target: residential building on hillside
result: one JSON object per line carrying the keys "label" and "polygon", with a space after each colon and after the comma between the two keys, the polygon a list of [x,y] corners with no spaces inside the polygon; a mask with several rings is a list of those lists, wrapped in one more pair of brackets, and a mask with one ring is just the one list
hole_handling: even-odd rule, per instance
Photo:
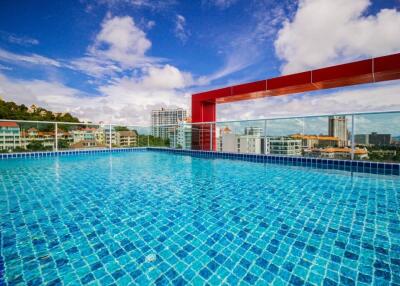
{"label": "residential building on hillside", "polygon": [[19,125],[15,122],[0,122],[0,150],[11,150],[21,146],[21,142],[20,131]]}
{"label": "residential building on hillside", "polygon": [[[185,118],[187,118],[187,111],[181,108],[173,109],[166,109],[162,108],[159,110],[153,110],[151,113],[151,126],[152,124],[151,133],[153,136],[162,138],[167,139],[169,135],[173,129],[173,125],[177,125],[180,121],[184,121]],[[171,126],[165,126],[169,124]]]}
{"label": "residential building on hillside", "polygon": [[111,131],[111,135],[109,128],[106,128],[104,129],[105,143],[108,147],[110,143],[110,139],[112,145],[117,145],[117,139],[116,132],[113,128]]}
{"label": "residential building on hillside", "polygon": [[96,140],[81,140],[81,141],[71,144],[70,147],[72,149],[77,149],[94,148],[102,148],[107,147],[105,144],[97,142]]}
{"label": "residential building on hillside", "polygon": [[106,140],[105,139],[105,133],[104,128],[101,127],[97,129],[94,132],[94,136],[95,140],[101,144],[104,144]]}
{"label": "residential building on hillside", "polygon": [[116,145],[120,146],[121,147],[130,147],[137,146],[138,134],[136,130],[132,130],[128,131],[118,131],[116,134]]}
{"label": "residential building on hillside", "polygon": [[96,128],[83,128],[81,129],[74,130],[70,133],[72,133],[73,143],[77,143],[81,141],[93,141],[95,140],[95,136]]}

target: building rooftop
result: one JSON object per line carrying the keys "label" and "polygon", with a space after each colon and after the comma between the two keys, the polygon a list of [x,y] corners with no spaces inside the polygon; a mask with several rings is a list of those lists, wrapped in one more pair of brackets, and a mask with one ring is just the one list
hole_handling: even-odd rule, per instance
{"label": "building rooftop", "polygon": [[330,140],[339,141],[339,138],[333,136],[323,135],[306,135],[298,134],[294,134],[290,136],[297,139],[320,140]]}
{"label": "building rooftop", "polygon": [[15,122],[0,122],[0,127],[18,127],[18,124]]}

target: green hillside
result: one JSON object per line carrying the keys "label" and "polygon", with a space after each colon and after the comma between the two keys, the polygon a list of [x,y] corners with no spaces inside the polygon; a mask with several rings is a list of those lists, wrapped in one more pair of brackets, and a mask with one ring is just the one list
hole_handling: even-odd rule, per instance
{"label": "green hillside", "polygon": [[0,119],[28,120],[39,121],[48,121],[71,122],[80,122],[79,119],[73,116],[69,113],[56,113],[52,112],[40,107],[29,108],[23,104],[19,105],[13,102],[7,102],[0,99]]}

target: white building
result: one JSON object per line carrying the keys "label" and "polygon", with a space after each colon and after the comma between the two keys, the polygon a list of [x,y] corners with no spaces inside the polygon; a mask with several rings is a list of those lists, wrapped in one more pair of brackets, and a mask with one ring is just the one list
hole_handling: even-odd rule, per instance
{"label": "white building", "polygon": [[17,123],[15,122],[0,122],[0,150],[11,150],[17,147],[21,147],[21,144],[20,129]]}
{"label": "white building", "polygon": [[218,140],[218,147],[219,151],[225,152],[244,153],[259,154],[263,154],[269,151],[269,146],[265,144],[265,138],[260,136],[254,135],[240,135],[228,133],[223,133]]}
{"label": "white building", "polygon": [[177,129],[177,145],[181,147],[183,149],[191,149],[192,145],[192,129],[190,124],[186,124],[186,120],[185,122],[180,122]]}
{"label": "white building", "polygon": [[[153,110],[151,114],[152,130],[152,135],[156,137],[167,139],[169,135],[173,129],[172,125],[177,125],[180,121],[184,121],[187,116],[187,111],[181,108],[173,109],[165,109],[163,108],[159,110]],[[172,126],[164,126],[166,125],[170,125]]]}
{"label": "white building", "polygon": [[117,145],[117,140],[116,131],[112,129],[111,132],[111,136],[110,136],[110,132],[109,128],[105,128],[104,130],[105,138],[105,143],[108,147],[110,143],[110,139],[111,137],[111,144],[113,145]]}
{"label": "white building", "polygon": [[282,155],[299,156],[302,154],[301,151],[302,140],[294,139],[293,139],[289,137],[267,137],[267,144],[269,147],[269,153],[272,154]]}
{"label": "white building", "polygon": [[95,128],[81,128],[83,129],[74,130],[70,133],[72,133],[73,143],[77,143],[81,141],[95,141],[95,133],[97,129]]}
{"label": "white building", "polygon": [[263,128],[259,127],[245,127],[244,132],[245,135],[249,135],[260,136],[258,137],[263,136]]}

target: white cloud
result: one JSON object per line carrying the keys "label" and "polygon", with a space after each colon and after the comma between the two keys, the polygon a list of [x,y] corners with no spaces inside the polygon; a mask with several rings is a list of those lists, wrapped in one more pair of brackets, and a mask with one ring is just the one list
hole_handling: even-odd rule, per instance
{"label": "white cloud", "polygon": [[18,54],[11,52],[5,50],[0,48],[0,60],[2,61],[11,63],[16,64],[20,64],[41,65],[46,66],[61,67],[63,64],[59,61],[50,58],[35,54],[25,55]]}
{"label": "white cloud", "polygon": [[152,29],[154,26],[155,28],[156,22],[152,20],[148,21],[146,24],[146,28],[148,29]]}
{"label": "white cloud", "polygon": [[133,18],[127,16],[125,17],[108,17],[103,21],[100,32],[96,36],[95,42],[89,49],[89,54],[93,56],[107,59],[116,62],[121,66],[125,68],[131,68],[135,67],[139,64],[146,63],[149,59],[144,55],[151,48],[151,42],[147,38],[145,33],[135,25]]}
{"label": "white cloud", "polygon": [[143,70],[141,76],[116,78],[113,83],[98,86],[98,94],[86,94],[78,90],[59,83],[40,80],[19,80],[10,78],[0,73],[0,97],[4,99],[27,105],[35,104],[54,111],[70,112],[83,120],[99,121],[129,124],[148,124],[151,109],[165,107],[179,107],[188,108],[190,100],[190,95],[181,90],[192,82],[190,74],[183,73],[173,66],[166,65],[162,67],[149,67]]}
{"label": "white cloud", "polygon": [[23,56],[0,50],[0,59],[13,62],[28,62],[34,64],[48,65],[79,70],[90,76],[94,77],[93,82],[96,86],[97,94],[86,94],[78,90],[67,86],[56,81],[34,80],[21,80],[10,78],[0,73],[0,96],[7,100],[11,100],[29,105],[34,104],[56,111],[69,111],[83,120],[136,124],[148,124],[151,109],[163,107],[189,107],[189,95],[182,91],[193,83],[192,74],[184,72],[169,64],[162,64],[155,59],[146,55],[151,46],[151,42],[143,31],[137,27],[131,17],[115,17],[107,16],[104,20],[99,31],[84,57],[61,62],[36,55]]}
{"label": "white cloud", "polygon": [[281,69],[284,74],[306,70],[348,61],[364,57],[373,57],[400,51],[399,29],[400,25],[400,12],[395,9],[382,9],[375,15],[366,15],[370,0],[301,0],[297,11],[292,21],[287,21],[279,32],[275,42],[276,54],[285,62]]}
{"label": "white cloud", "polygon": [[225,9],[230,7],[238,1],[239,0],[205,0],[204,2],[210,5],[216,6],[217,7],[221,9]]}
{"label": "white cloud", "polygon": [[175,33],[176,37],[182,41],[184,43],[186,42],[189,36],[189,32],[186,29],[186,20],[184,16],[178,14],[176,17],[175,24]]}
{"label": "white cloud", "polygon": [[0,64],[0,70],[12,70],[12,68],[7,66],[5,66]]}
{"label": "white cloud", "polygon": [[20,45],[25,46],[39,45],[39,40],[37,40],[37,39],[25,36],[18,36],[14,34],[8,32],[2,31],[0,31],[0,37],[7,41],[11,43]]}
{"label": "white cloud", "polygon": [[[100,4],[108,6],[110,8],[119,7],[122,5],[132,6],[138,8],[144,8],[152,10],[160,10],[165,9],[176,4],[176,0],[98,0],[96,4]],[[87,6],[91,6],[93,5],[91,1],[87,5]],[[92,10],[94,8],[93,7],[90,9]]]}

